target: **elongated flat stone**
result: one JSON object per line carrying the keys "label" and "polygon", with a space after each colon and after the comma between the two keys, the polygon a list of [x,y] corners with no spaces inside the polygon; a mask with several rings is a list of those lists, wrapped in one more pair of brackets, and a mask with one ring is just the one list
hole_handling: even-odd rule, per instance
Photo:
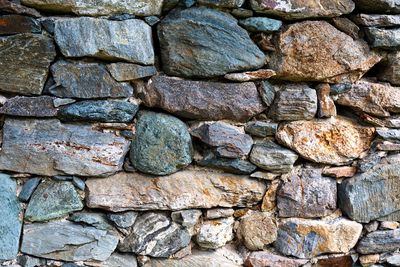
{"label": "elongated flat stone", "polygon": [[400,48],[400,29],[396,28],[392,29],[386,29],[371,27],[366,29],[366,34],[372,47],[377,48],[393,50]]}
{"label": "elongated flat stone", "polygon": [[107,65],[107,68],[110,73],[115,80],[120,81],[127,81],[134,80],[138,79],[155,75],[157,72],[156,68],[153,66],[142,66],[137,64],[123,63],[113,63]]}
{"label": "elongated flat stone", "polygon": [[[206,169],[190,169],[181,171],[168,176],[158,177],[152,177],[136,173],[119,173],[113,176],[103,179],[92,179],[87,181],[87,192],[86,203],[89,208],[100,208],[116,212],[127,210],[175,210],[195,208],[230,207],[237,206],[241,207],[253,205],[258,202],[261,201],[266,189],[266,185],[261,181],[244,176],[211,171]],[[121,195],[130,196],[122,198]]]}
{"label": "elongated flat stone", "polygon": [[371,13],[379,14],[380,13],[389,13],[400,14],[400,4],[398,1],[388,0],[355,0],[356,6],[358,9]]}
{"label": "elongated flat stone", "polygon": [[17,96],[7,100],[1,108],[0,106],[0,114],[15,116],[32,117],[55,117],[57,114],[57,109],[54,107],[53,102],[55,98],[49,96],[29,97]]}
{"label": "elongated flat stone", "polygon": [[2,15],[4,16],[0,16],[0,35],[7,35],[23,33],[39,33],[41,32],[41,28],[40,23],[36,20],[32,18],[24,16],[18,15]]}
{"label": "elongated flat stone", "polygon": [[396,251],[400,248],[400,229],[395,229],[397,230],[377,231],[368,234],[361,239],[357,247],[357,251],[362,254],[384,253]]}
{"label": "elongated flat stone", "polygon": [[49,176],[64,174],[87,176],[93,176],[110,175],[122,169],[124,157],[128,150],[129,142],[122,137],[118,137],[111,133],[103,133],[92,129],[91,126],[83,125],[62,124],[60,121],[54,119],[46,120],[39,120],[17,119],[7,118],[4,125],[2,149],[0,153],[0,169]]}
{"label": "elongated flat stone", "polygon": [[351,18],[358,24],[364,26],[374,26],[378,27],[389,26],[399,26],[400,24],[400,15],[372,14],[359,14]]}

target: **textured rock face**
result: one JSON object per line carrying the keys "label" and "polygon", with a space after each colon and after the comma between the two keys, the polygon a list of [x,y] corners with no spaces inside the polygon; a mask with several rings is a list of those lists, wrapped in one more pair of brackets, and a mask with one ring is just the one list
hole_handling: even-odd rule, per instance
{"label": "textured rock face", "polygon": [[242,6],[245,1],[246,0],[198,0],[197,2],[201,4],[206,5],[218,7],[233,8]]}
{"label": "textured rock face", "polygon": [[252,252],[247,258],[244,263],[244,266],[251,267],[274,266],[297,267],[298,267],[302,266],[308,262],[307,260],[299,259],[295,259],[284,257],[274,253],[267,251],[258,251],[256,252]]}
{"label": "textured rock face", "polygon": [[306,2],[299,0],[289,0],[285,1],[273,0],[251,0],[250,2],[252,7],[256,12],[263,13],[268,15],[272,15],[279,16],[285,19],[304,19],[308,18],[329,17],[334,17],[339,16],[343,14],[347,14],[352,12],[355,6],[352,0],[347,0],[343,1],[335,0],[325,0],[321,1],[315,0],[306,1]]}
{"label": "textured rock face", "polygon": [[377,48],[387,49],[394,50],[400,48],[400,29],[384,29],[372,27],[366,29],[366,33],[370,43],[372,47]]}
{"label": "textured rock face", "polygon": [[48,73],[48,68],[56,54],[55,48],[52,39],[46,36],[27,33],[6,37],[0,37],[0,90],[7,92],[17,93],[25,95],[38,95],[42,92]]}
{"label": "textured rock face", "polygon": [[[399,190],[398,180],[400,176],[400,171],[396,165],[388,164],[389,165],[377,164],[374,168],[370,170],[346,180],[338,186],[338,196],[340,208],[352,219],[361,222],[368,222],[400,210],[400,200],[396,192]],[[385,201],[389,199],[392,201]]]}
{"label": "textured rock face", "polygon": [[251,135],[255,136],[260,137],[274,136],[278,127],[278,124],[273,122],[265,121],[251,121],[245,125],[245,131]]}
{"label": "textured rock face", "polygon": [[147,65],[154,63],[154,54],[152,42],[152,35],[150,26],[140,20],[133,19],[122,21],[114,21],[83,17],[81,18],[61,19],[56,21],[54,31],[55,39],[62,53],[67,57],[82,57],[87,56],[110,60],[122,59],[134,63],[139,63]]}
{"label": "textured rock face", "polygon": [[90,126],[66,124],[62,124],[57,120],[40,120],[14,119],[8,118],[5,123],[3,130],[3,139],[2,150],[0,153],[0,169],[30,173],[48,176],[63,174],[90,176],[108,175],[122,169],[123,159],[129,147],[128,141],[111,133],[102,133],[92,129]]}
{"label": "textured rock face", "polygon": [[280,223],[279,227],[277,240],[275,243],[275,247],[279,252],[289,256],[294,256],[300,258],[309,258],[326,253],[346,253],[355,246],[362,230],[362,225],[358,223],[342,218],[338,218],[330,221],[314,220],[291,218],[292,219],[287,219]]}
{"label": "textured rock face", "polygon": [[[269,67],[276,71],[276,78],[292,81],[320,81],[336,83],[345,82],[353,82],[357,80],[376,63],[380,61],[380,57],[372,53],[365,42],[358,40],[354,40],[349,36],[339,31],[335,27],[324,21],[306,21],[293,24],[287,27],[281,32],[277,43],[276,52],[272,53],[269,63]],[[324,50],[324,54],[319,52]]]}
{"label": "textured rock face", "polygon": [[212,220],[210,220],[203,222],[199,229],[199,232],[196,237],[196,241],[199,246],[203,248],[210,249],[215,249],[224,246],[228,242],[232,240],[234,236],[233,233],[233,226],[234,220],[232,216],[227,218]]}
{"label": "textured rock face", "polygon": [[[130,174],[126,173],[120,173],[105,179],[93,179],[86,182],[88,193],[86,200],[87,206],[93,208],[101,208],[115,212],[126,210],[176,210],[194,208],[230,207],[237,206],[241,207],[250,206],[261,201],[266,189],[266,185],[261,181],[243,176],[210,171],[205,169],[191,169],[178,172],[168,176],[152,178],[148,176],[134,173]],[[121,198],[121,195],[129,196],[129,198]]]}
{"label": "textured rock face", "polygon": [[200,160],[196,160],[196,164],[200,166],[210,167],[213,168],[223,170],[230,173],[241,174],[250,174],[256,170],[257,168],[258,167],[248,161],[240,159],[221,158],[213,156],[213,154],[207,154],[205,157]]}
{"label": "textured rock face", "polygon": [[254,32],[271,32],[278,31],[282,25],[282,22],[278,20],[266,18],[264,17],[253,17],[245,19],[239,21],[239,25],[240,25],[249,31]]}
{"label": "textured rock face", "polygon": [[53,104],[54,97],[45,96],[33,97],[23,97],[17,96],[7,100],[4,104],[0,109],[0,114],[15,116],[34,117],[55,117],[57,114],[57,110]]}
{"label": "textured rock face", "polygon": [[394,13],[400,13],[400,5],[398,1],[386,0],[355,0],[356,5],[359,9],[370,12],[387,13],[385,12]]}
{"label": "textured rock face", "polygon": [[400,239],[399,241],[400,228],[395,230],[383,231],[379,231],[373,232],[368,234],[362,238],[357,246],[357,251],[362,254],[366,254],[379,253],[397,251],[400,247]]}
{"label": "textured rock face", "polygon": [[118,237],[111,234],[106,231],[97,229],[93,227],[88,227],[66,221],[41,223],[24,225],[23,238],[21,248],[22,252],[31,255],[44,258],[68,261],[77,261],[90,260],[105,261],[115,249],[118,243]]}
{"label": "textured rock face", "polygon": [[230,72],[261,68],[264,64],[265,56],[251,40],[247,32],[237,25],[237,20],[225,13],[211,9],[201,8],[192,8],[171,13],[164,19],[158,28],[158,36],[160,41],[163,66],[164,71],[170,75],[189,77],[211,77],[223,75]]}
{"label": "textured rock face", "polygon": [[56,0],[22,0],[21,2],[25,5],[33,7],[40,10],[61,13],[73,13],[79,15],[100,16],[104,15],[119,14],[125,13],[140,16],[160,15],[161,11],[163,0],[139,0],[131,1],[127,0],[117,1],[112,1],[102,0],[94,2],[89,0],[74,0],[70,1]]}
{"label": "textured rock face", "polygon": [[13,14],[17,14],[26,15],[34,17],[39,17],[41,16],[39,12],[34,9],[23,6],[18,3],[5,0],[0,0],[0,8],[3,12]]}
{"label": "textured rock face", "polygon": [[391,15],[371,14],[358,14],[357,16],[353,17],[353,20],[358,24],[364,26],[374,26],[378,27],[383,26],[396,26],[400,25],[400,16],[396,15]]}
{"label": "textured rock face", "polygon": [[107,68],[110,73],[115,80],[120,81],[127,81],[134,80],[138,79],[155,75],[157,72],[156,68],[153,66],[143,66],[135,64],[125,63],[113,63],[107,65]]}
{"label": "textured rock face", "polygon": [[32,18],[24,16],[18,15],[2,15],[4,16],[0,16],[0,35],[8,35],[22,33],[39,33],[41,32],[41,28],[40,23],[36,20]]}
{"label": "textured rock face", "polygon": [[156,175],[166,175],[177,171],[185,167],[191,163],[192,159],[192,145],[191,138],[186,125],[178,119],[172,116],[160,113],[150,112],[142,112],[138,118],[138,122],[136,126],[136,134],[131,146],[130,157],[131,161],[135,168],[143,172]]}
{"label": "textured rock face", "polygon": [[359,157],[361,153],[369,149],[372,140],[375,132],[374,128],[370,127],[366,127],[358,125],[352,121],[343,117],[336,117],[331,119],[308,121],[296,121],[285,124],[279,127],[276,136],[277,140],[282,144],[298,152],[301,156],[314,162],[331,164],[336,165],[341,165],[350,162]]}
{"label": "textured rock face", "polygon": [[384,81],[387,81],[394,85],[400,85],[400,52],[395,52],[388,55],[388,59],[383,68],[379,74],[378,78]]}
{"label": "textured rock face", "polygon": [[164,76],[155,76],[148,82],[147,86],[138,93],[144,104],[149,107],[156,107],[161,108],[169,112],[185,118],[204,120],[215,120],[230,119],[238,121],[245,121],[261,112],[265,109],[259,96],[255,84],[250,82],[246,83],[224,83],[182,80]]}

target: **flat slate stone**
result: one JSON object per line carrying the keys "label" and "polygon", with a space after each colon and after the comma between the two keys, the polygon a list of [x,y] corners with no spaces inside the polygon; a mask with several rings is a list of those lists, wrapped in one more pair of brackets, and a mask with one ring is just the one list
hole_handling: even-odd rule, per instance
{"label": "flat slate stone", "polygon": [[210,249],[216,249],[224,246],[227,242],[231,241],[234,237],[233,230],[233,225],[235,221],[233,217],[227,217],[229,218],[224,218],[212,220],[207,220],[203,221],[199,227],[198,232],[196,236],[196,242],[201,248]]}
{"label": "flat slate stone", "polygon": [[41,179],[36,177],[37,178],[31,178],[25,182],[18,196],[18,197],[20,201],[27,202],[30,198],[37,187],[41,181]]}
{"label": "flat slate stone", "polygon": [[212,152],[211,155],[208,155],[201,159],[196,161],[196,164],[200,166],[211,167],[211,168],[220,169],[230,173],[241,174],[250,174],[256,170],[257,166],[245,160],[239,159],[217,158],[219,157],[212,156]]}
{"label": "flat slate stone", "polygon": [[107,68],[110,73],[115,80],[120,81],[127,81],[139,79],[155,75],[157,72],[156,68],[153,66],[143,66],[135,64],[125,63],[113,63],[107,65]]}
{"label": "flat slate stone", "polygon": [[400,4],[398,1],[388,0],[354,0],[355,3],[357,8],[364,11],[377,14],[380,13],[391,13],[400,14]]}
{"label": "flat slate stone", "polygon": [[383,62],[383,66],[378,74],[378,77],[380,80],[389,82],[394,85],[400,85],[400,52],[394,52],[389,54],[388,54],[387,58],[388,59]]}
{"label": "flat slate stone", "polygon": [[397,50],[400,46],[400,29],[396,28],[392,29],[386,29],[371,27],[367,28],[366,29],[366,35],[372,47],[377,48],[393,50]]}
{"label": "flat slate stone", "polygon": [[352,20],[356,22],[358,24],[364,26],[382,27],[393,26],[399,26],[400,24],[400,15],[396,15],[376,14],[357,14],[356,16],[352,17]]}
{"label": "flat slate stone", "polygon": [[268,32],[266,33],[278,31],[282,25],[282,21],[268,18],[264,17],[251,17],[239,21],[239,25],[243,27],[247,30],[253,32]]}
{"label": "flat slate stone", "polygon": [[[237,206],[240,207],[251,206],[261,201],[266,190],[266,186],[263,182],[256,179],[252,179],[247,176],[223,173],[200,168],[194,168],[181,171],[168,176],[158,177],[152,177],[138,173],[119,173],[104,179],[91,179],[86,182],[87,186],[86,205],[90,208],[100,208],[116,212],[127,210],[176,210],[196,208],[231,207]],[[122,198],[121,195],[131,196],[128,198]]]}
{"label": "flat slate stone", "polygon": [[245,0],[197,0],[197,3],[204,5],[213,6],[213,7],[230,8],[236,8],[240,7],[244,4]]}
{"label": "flat slate stone", "polygon": [[256,87],[254,83],[250,82],[240,83],[226,83],[199,81],[192,81],[184,80],[163,76],[156,76],[151,78],[145,88],[139,88],[138,96],[142,99],[144,106],[161,108],[178,116],[191,119],[206,120],[219,120],[228,119],[238,121],[245,121],[260,113],[266,108],[263,104]]}
{"label": "flat slate stone", "polygon": [[101,176],[112,174],[122,169],[124,157],[127,152],[129,146],[129,142],[123,138],[115,136],[113,133],[104,133],[94,130],[89,125],[82,125],[62,124],[57,119],[41,120],[17,119],[7,118],[4,125],[2,149],[0,153],[0,169],[25,173],[29,173],[48,176],[60,175]]}
{"label": "flat slate stone", "polygon": [[[251,252],[247,257],[245,261],[244,266],[258,267],[267,266],[276,266],[295,267],[299,267],[305,265],[308,261],[309,260],[301,259],[295,259],[287,257],[282,256],[276,253],[273,253],[267,250],[265,250],[261,251]],[[329,267],[327,266],[318,266],[321,267]],[[343,267],[345,266],[340,266]]]}
{"label": "flat slate stone", "polygon": [[55,108],[53,102],[55,98],[53,97],[47,96],[29,97],[17,96],[7,100],[1,108],[0,106],[0,114],[15,116],[32,117],[55,117],[57,114],[57,108]]}
{"label": "flat slate stone", "polygon": [[21,248],[21,252],[38,257],[57,260],[70,261],[88,261],[93,260],[100,261],[104,261],[108,259],[117,246],[119,238],[104,230],[100,230],[93,227],[77,224],[67,221],[56,221],[54,222],[28,224],[24,225],[23,236]]}
{"label": "flat slate stone", "polygon": [[245,131],[249,134],[254,136],[261,137],[274,136],[278,127],[278,123],[267,121],[249,121],[245,126]]}
{"label": "flat slate stone", "polygon": [[357,252],[364,254],[385,253],[397,251],[400,247],[400,229],[393,230],[381,231],[376,231],[369,233],[361,239],[356,248]]}
{"label": "flat slate stone", "polygon": [[31,16],[37,18],[41,16],[39,12],[32,8],[29,8],[22,5],[16,2],[12,2],[8,0],[0,0],[0,10],[1,10],[6,13],[15,14],[26,15]]}
{"label": "flat slate stone", "polygon": [[81,57],[88,56],[108,60],[125,60],[134,63],[138,63],[147,65],[154,64],[154,56],[151,27],[142,20],[132,19],[121,21],[114,21],[103,19],[99,19],[84,17],[72,18],[56,20],[54,32],[55,39],[63,55],[67,57]]}
{"label": "flat slate stone", "polygon": [[84,224],[95,227],[96,229],[103,230],[112,230],[115,228],[108,222],[106,214],[99,212],[92,212],[82,211],[80,212],[76,212],[72,214],[72,215],[68,217],[68,220],[71,221],[78,223]]}
{"label": "flat slate stone", "polygon": [[4,174],[0,174],[0,219],[0,260],[12,260],[16,258],[19,250],[19,243],[22,225],[20,214],[22,210],[19,202],[16,195],[17,185],[15,181],[8,175]]}
{"label": "flat slate stone", "polygon": [[221,76],[229,72],[235,72],[261,68],[265,63],[265,54],[254,44],[245,30],[237,25],[237,20],[230,15],[216,10],[205,8],[190,8],[169,13],[162,21],[158,28],[158,35],[160,43],[164,71],[169,75],[187,77],[212,77]]}
{"label": "flat slate stone", "polygon": [[0,38],[0,91],[15,93],[26,95],[40,95],[42,91],[48,75],[48,69],[50,64],[56,55],[55,47],[52,39],[47,36],[27,33],[12,36]]}
{"label": "flat slate stone", "polygon": [[41,31],[41,27],[40,22],[39,22],[33,18],[27,17],[28,16],[14,15],[4,15],[0,16],[0,35],[9,35],[23,33],[40,33]]}

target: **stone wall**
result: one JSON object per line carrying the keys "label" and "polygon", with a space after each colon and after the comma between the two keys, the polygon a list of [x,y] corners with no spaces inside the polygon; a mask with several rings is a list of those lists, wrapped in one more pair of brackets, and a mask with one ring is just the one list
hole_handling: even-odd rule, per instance
{"label": "stone wall", "polygon": [[132,0],[0,0],[0,120],[1,124],[0,177],[0,266],[8,266],[203,267],[271,267],[400,266],[400,115],[400,66],[400,14],[400,2],[396,0]]}

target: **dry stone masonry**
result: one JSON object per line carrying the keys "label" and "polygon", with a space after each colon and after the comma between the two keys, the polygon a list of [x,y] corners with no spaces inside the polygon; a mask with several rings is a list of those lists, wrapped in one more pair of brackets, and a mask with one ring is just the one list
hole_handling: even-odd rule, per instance
{"label": "dry stone masonry", "polygon": [[400,266],[400,0],[9,0],[0,0],[0,266],[15,267],[304,267],[373,267]]}

